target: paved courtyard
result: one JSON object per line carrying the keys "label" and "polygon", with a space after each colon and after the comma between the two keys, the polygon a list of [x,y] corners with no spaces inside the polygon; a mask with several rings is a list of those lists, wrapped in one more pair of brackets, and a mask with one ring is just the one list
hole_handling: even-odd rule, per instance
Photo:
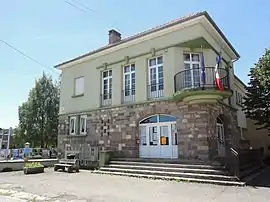
{"label": "paved courtyard", "polygon": [[[46,169],[44,174],[24,175],[22,171],[16,172],[0,173],[0,201],[26,201],[27,198],[33,201],[84,201],[99,202],[103,201],[108,202],[172,202],[209,202],[213,201],[224,202],[237,202],[241,201],[252,202],[257,201],[264,202],[268,202],[270,197],[270,189],[266,187],[230,187],[214,185],[166,181],[133,178],[117,176],[99,175],[93,174],[89,171],[82,171],[79,173],[74,173],[70,174],[61,172],[55,172],[51,169]],[[264,184],[270,182],[270,170],[264,174],[260,178],[264,179]],[[254,183],[258,183],[255,179]]]}

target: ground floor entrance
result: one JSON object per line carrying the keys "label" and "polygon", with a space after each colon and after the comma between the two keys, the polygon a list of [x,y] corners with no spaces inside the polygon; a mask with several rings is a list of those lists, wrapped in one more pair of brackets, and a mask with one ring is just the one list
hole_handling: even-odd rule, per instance
{"label": "ground floor entrance", "polygon": [[219,157],[224,157],[226,154],[225,140],[224,125],[222,120],[218,116],[216,124],[216,131],[217,147],[217,153]]}
{"label": "ground floor entrance", "polygon": [[140,122],[140,157],[143,158],[178,158],[177,132],[176,125],[176,118],[172,116],[166,115],[155,115],[146,118]]}

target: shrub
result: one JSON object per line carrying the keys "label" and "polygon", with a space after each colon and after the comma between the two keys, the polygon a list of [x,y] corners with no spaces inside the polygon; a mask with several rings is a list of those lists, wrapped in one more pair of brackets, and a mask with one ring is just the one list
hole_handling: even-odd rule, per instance
{"label": "shrub", "polygon": [[44,165],[43,165],[39,162],[27,162],[26,164],[25,162],[24,168],[31,168],[44,167]]}

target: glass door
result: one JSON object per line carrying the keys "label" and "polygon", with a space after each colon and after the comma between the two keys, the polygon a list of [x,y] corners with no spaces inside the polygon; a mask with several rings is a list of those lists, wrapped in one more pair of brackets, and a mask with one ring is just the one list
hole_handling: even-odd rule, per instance
{"label": "glass door", "polygon": [[160,128],[156,125],[150,125],[152,126],[148,126],[148,132],[149,130],[148,134],[149,136],[148,142],[149,140],[149,157],[152,158],[159,158],[160,156],[160,142],[159,138],[160,134],[158,129]]}
{"label": "glass door", "polygon": [[172,156],[172,145],[171,132],[171,124],[166,123],[165,125],[165,123],[159,126],[160,136],[160,149],[161,155],[160,153],[161,158],[171,158]]}
{"label": "glass door", "polygon": [[217,143],[218,155],[221,156],[225,156],[225,142],[224,129],[223,124],[221,124],[217,123],[217,127],[216,130],[217,134],[216,135],[217,139]]}
{"label": "glass door", "polygon": [[139,154],[141,158],[147,158],[148,156],[148,149],[149,145],[147,144],[148,140],[147,135],[147,126],[141,125],[140,128],[140,143]]}

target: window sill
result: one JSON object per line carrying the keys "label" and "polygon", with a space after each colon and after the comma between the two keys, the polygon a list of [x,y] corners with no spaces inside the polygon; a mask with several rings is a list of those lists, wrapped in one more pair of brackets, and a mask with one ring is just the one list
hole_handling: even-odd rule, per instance
{"label": "window sill", "polygon": [[71,137],[83,137],[87,136],[87,134],[70,134]]}
{"label": "window sill", "polygon": [[81,97],[84,96],[84,93],[82,94],[70,96],[73,98]]}

